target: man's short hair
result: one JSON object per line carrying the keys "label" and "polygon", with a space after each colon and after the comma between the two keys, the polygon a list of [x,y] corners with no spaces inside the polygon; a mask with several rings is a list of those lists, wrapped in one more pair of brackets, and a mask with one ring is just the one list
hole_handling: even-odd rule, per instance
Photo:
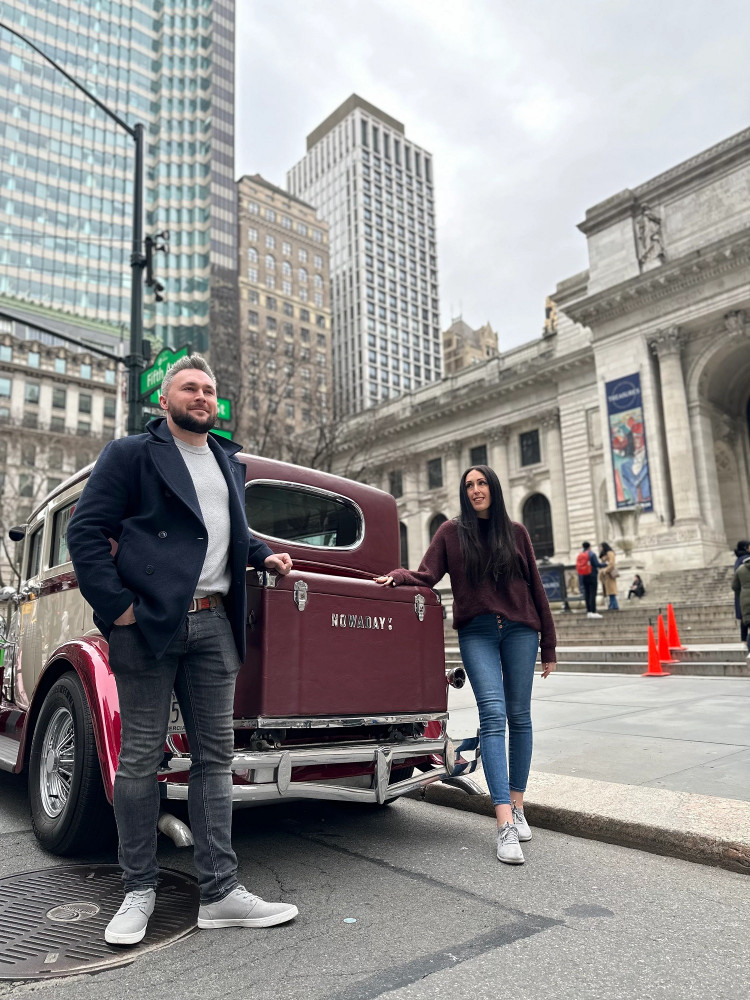
{"label": "man's short hair", "polygon": [[590,542],[586,541],[585,540],[582,544],[582,550],[586,550],[590,548]]}
{"label": "man's short hair", "polygon": [[159,394],[167,396],[172,381],[174,377],[178,372],[190,369],[196,369],[201,371],[208,375],[216,387],[216,379],[212,370],[204,358],[198,353],[180,358],[167,372],[162,382]]}

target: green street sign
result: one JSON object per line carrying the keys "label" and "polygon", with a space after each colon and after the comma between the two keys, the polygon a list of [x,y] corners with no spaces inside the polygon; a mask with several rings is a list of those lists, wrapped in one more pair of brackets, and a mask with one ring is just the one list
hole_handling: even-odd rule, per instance
{"label": "green street sign", "polygon": [[173,352],[168,348],[164,348],[156,358],[154,364],[142,372],[140,376],[140,393],[142,397],[149,397],[152,402],[158,403],[159,388],[167,372],[179,359],[188,355],[190,350],[190,346],[186,345]]}
{"label": "green street sign", "polygon": [[217,398],[218,419],[223,420],[231,420],[231,402],[229,399],[221,398]]}
{"label": "green street sign", "polygon": [[210,433],[232,440],[232,432],[228,430],[213,428]]}

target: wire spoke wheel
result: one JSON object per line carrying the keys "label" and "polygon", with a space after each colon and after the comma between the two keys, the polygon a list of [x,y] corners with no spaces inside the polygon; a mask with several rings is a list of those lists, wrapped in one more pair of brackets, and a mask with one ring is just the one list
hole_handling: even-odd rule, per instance
{"label": "wire spoke wheel", "polygon": [[52,818],[59,816],[66,806],[70,792],[75,750],[75,736],[74,723],[71,712],[66,708],[61,707],[56,710],[50,719],[44,734],[39,775],[39,789],[41,802],[45,812]]}

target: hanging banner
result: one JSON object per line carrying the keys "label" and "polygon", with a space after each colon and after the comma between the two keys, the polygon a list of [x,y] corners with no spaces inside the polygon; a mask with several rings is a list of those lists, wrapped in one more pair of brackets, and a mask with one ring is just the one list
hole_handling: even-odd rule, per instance
{"label": "hanging banner", "polygon": [[616,508],[628,508],[640,504],[645,511],[652,510],[652,500],[642,402],[640,375],[637,373],[606,383],[607,408],[616,502]]}

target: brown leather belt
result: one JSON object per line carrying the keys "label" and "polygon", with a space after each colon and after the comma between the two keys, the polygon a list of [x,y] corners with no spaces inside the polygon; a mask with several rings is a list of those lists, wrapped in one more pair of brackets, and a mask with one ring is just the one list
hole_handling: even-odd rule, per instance
{"label": "brown leather belt", "polygon": [[193,599],[188,609],[188,613],[209,609],[213,609],[223,605],[223,598],[221,594],[213,594],[197,599]]}

